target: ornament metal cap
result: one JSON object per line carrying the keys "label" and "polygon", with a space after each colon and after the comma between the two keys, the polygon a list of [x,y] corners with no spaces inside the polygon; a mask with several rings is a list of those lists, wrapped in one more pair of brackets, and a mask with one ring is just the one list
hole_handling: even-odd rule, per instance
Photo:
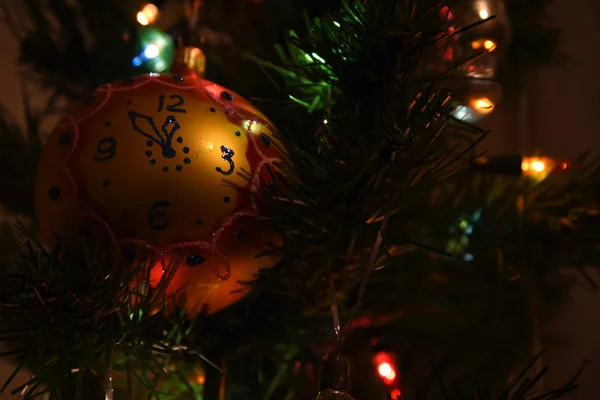
{"label": "ornament metal cap", "polygon": [[349,382],[349,367],[347,362],[337,360],[335,361],[326,361],[321,374],[319,386],[319,391],[322,391],[326,389],[332,389],[338,391],[347,391],[349,387],[348,380]]}
{"label": "ornament metal cap", "polygon": [[204,76],[206,65],[206,56],[202,50],[193,46],[179,46],[176,50],[173,63],[171,70],[172,73],[178,73],[184,75],[193,72],[202,77]]}

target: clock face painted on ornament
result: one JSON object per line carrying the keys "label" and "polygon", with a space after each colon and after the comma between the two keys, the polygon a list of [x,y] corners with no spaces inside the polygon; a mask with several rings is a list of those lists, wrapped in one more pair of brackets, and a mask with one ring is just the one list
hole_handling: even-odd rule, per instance
{"label": "clock face painted on ornament", "polygon": [[[240,97],[209,81],[199,80],[187,82],[181,77],[162,75],[137,77],[126,81],[101,86],[67,118],[61,122],[45,147],[43,155],[60,168],[65,176],[60,185],[48,178],[45,201],[80,210],[105,224],[115,239],[134,238],[162,248],[183,241],[202,240],[210,241],[225,219],[238,211],[252,209],[253,204],[247,192],[267,185],[271,175],[265,165],[279,153],[271,146],[272,134],[263,115]],[[38,181],[51,172],[40,170]],[[59,218],[63,212],[54,212]],[[52,225],[61,225],[57,219]],[[64,199],[60,200],[62,190]]]}

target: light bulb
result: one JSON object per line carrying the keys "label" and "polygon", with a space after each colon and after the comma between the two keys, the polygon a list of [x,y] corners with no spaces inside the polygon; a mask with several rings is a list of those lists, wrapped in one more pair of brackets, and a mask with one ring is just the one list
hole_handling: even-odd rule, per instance
{"label": "light bulb", "polygon": [[153,58],[157,58],[161,51],[157,48],[159,47],[154,44],[149,44],[144,50],[144,57],[145,57],[149,60]]}
{"label": "light bulb", "polygon": [[523,175],[532,178],[537,181],[543,180],[551,173],[557,169],[566,170],[568,166],[566,162],[562,162],[548,157],[523,157],[522,159],[521,168]]}
{"label": "light bulb", "polygon": [[477,112],[480,114],[488,114],[492,112],[494,108],[494,103],[492,103],[489,99],[485,98],[479,98],[481,99],[476,99],[471,102],[472,108]]}
{"label": "light bulb", "polygon": [[147,46],[146,47],[144,51],[144,57],[147,59],[152,59],[158,57],[160,53],[160,49],[155,44],[151,44]]}
{"label": "light bulb", "polygon": [[321,374],[321,379],[319,383],[320,391],[315,400],[354,400],[348,393],[348,364],[344,361],[326,361]]}
{"label": "light bulb", "polygon": [[484,9],[482,9],[479,11],[479,15],[481,19],[487,19],[489,17],[489,13],[488,10]]}
{"label": "light bulb", "polygon": [[544,162],[540,161],[533,161],[532,164],[532,169],[536,172],[540,172],[544,171],[545,167],[545,166]]}
{"label": "light bulb", "polygon": [[491,51],[495,50],[496,46],[495,42],[494,42],[491,40],[487,40],[484,43],[484,45],[485,49],[489,52],[493,52]]}
{"label": "light bulb", "polygon": [[149,22],[147,16],[141,11],[137,13],[137,20],[139,24],[145,26],[149,24]]}
{"label": "light bulb", "polygon": [[350,396],[347,392],[338,391],[331,389],[327,389],[325,390],[320,392],[316,398],[315,400],[355,400],[354,398]]}
{"label": "light bulb", "polygon": [[146,26],[153,23],[156,19],[158,15],[158,9],[155,5],[151,4],[146,4],[142,9],[142,10],[137,13],[137,20],[140,25]]}

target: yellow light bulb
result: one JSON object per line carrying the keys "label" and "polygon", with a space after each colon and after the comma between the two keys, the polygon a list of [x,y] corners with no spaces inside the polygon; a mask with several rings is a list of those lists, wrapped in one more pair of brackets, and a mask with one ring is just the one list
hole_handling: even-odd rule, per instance
{"label": "yellow light bulb", "polygon": [[543,180],[551,173],[557,168],[566,169],[567,164],[548,157],[523,157],[521,168],[524,176],[529,177],[539,182]]}
{"label": "yellow light bulb", "polygon": [[536,172],[540,172],[544,171],[545,167],[545,165],[543,161],[542,161],[537,160],[532,162],[532,169]]}
{"label": "yellow light bulb", "polygon": [[137,20],[139,24],[145,26],[153,23],[156,19],[159,11],[157,7],[153,4],[146,4],[142,9],[142,10],[137,13]]}
{"label": "yellow light bulb", "polygon": [[480,114],[488,114],[492,112],[494,108],[494,103],[492,103],[489,99],[485,98],[479,98],[481,99],[476,99],[470,103],[472,104],[471,105],[474,110]]}
{"label": "yellow light bulb", "polygon": [[496,46],[495,42],[494,42],[491,40],[486,40],[484,43],[484,48],[490,52],[494,50],[495,50]]}
{"label": "yellow light bulb", "polygon": [[145,26],[149,24],[148,17],[147,19],[146,15],[141,11],[137,13],[137,20],[139,24]]}

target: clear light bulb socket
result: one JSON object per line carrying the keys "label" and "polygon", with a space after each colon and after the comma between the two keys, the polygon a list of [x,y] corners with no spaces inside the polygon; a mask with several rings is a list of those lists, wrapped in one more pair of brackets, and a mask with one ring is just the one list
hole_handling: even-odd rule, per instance
{"label": "clear light bulb socket", "polygon": [[320,380],[319,387],[319,392],[329,389],[337,391],[347,391],[349,387],[349,367],[347,361],[326,361],[323,367]]}

